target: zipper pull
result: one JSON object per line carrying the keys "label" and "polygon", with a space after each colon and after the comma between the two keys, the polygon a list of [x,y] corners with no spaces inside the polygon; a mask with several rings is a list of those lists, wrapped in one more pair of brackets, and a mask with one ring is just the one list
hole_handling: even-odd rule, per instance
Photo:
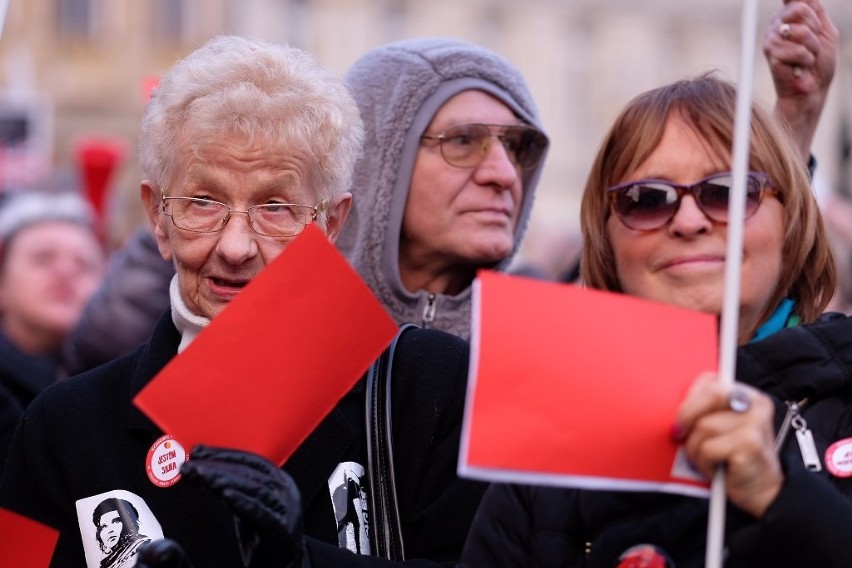
{"label": "zipper pull", "polygon": [[806,421],[800,414],[796,414],[793,418],[791,424],[795,430],[796,436],[805,468],[809,471],[815,472],[819,472],[822,468],[820,460],[813,437],[812,432],[808,429]]}
{"label": "zipper pull", "polygon": [[428,324],[432,323],[435,319],[436,307],[436,295],[431,293],[427,296],[427,302],[424,308],[423,315],[423,327],[428,327]]}
{"label": "zipper pull", "polygon": [[[785,442],[791,426],[792,420],[794,417],[799,415],[799,403],[792,401],[787,401],[786,404],[788,408],[783,422],[776,436],[774,446],[775,451],[780,454],[782,448]],[[802,404],[807,400],[805,399]]]}

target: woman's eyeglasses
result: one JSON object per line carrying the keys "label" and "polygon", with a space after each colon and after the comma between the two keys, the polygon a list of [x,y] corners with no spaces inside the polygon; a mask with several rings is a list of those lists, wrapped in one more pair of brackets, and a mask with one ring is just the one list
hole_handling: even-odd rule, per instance
{"label": "woman's eyeglasses", "polygon": [[260,235],[274,237],[291,237],[300,233],[308,223],[316,220],[320,212],[325,209],[327,202],[324,200],[315,206],[311,206],[283,203],[271,203],[252,206],[245,210],[236,210],[223,203],[205,198],[181,197],[168,197],[163,192],[161,206],[163,212],[172,219],[173,224],[181,230],[199,233],[209,233],[221,231],[234,213],[243,213],[247,215],[251,228]]}
{"label": "woman's eyeglasses", "polygon": [[[690,185],[681,185],[662,180],[652,179],[629,182],[614,186],[606,191],[612,209],[624,225],[635,230],[653,230],[665,226],[675,215],[685,194],[692,195],[699,209],[711,220],[726,224],[728,217],[729,196],[733,185],[733,175],[729,172],[712,175]],[[765,194],[778,195],[776,191],[770,187],[770,180],[767,174],[760,172],[748,172],[747,176],[744,218],[748,218],[756,212]]]}
{"label": "woman's eyeglasses", "polygon": [[524,125],[476,124],[461,124],[450,127],[436,135],[421,135],[422,139],[439,141],[442,158],[450,165],[461,168],[473,168],[482,162],[490,150],[493,137],[499,139],[511,161],[523,170],[535,167],[541,159],[548,144],[548,139],[542,132],[530,126]]}

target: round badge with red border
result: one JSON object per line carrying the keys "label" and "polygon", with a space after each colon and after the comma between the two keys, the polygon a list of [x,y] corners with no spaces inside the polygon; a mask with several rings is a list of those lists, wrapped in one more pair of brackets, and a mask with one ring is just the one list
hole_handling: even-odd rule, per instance
{"label": "round badge with red border", "polygon": [[155,485],[163,488],[172,486],[181,479],[180,467],[188,458],[188,454],[181,444],[176,441],[172,436],[167,434],[156,440],[149,450],[146,460],[146,470],[149,480]]}
{"label": "round badge with red border", "polygon": [[834,443],[826,449],[825,460],[826,466],[830,473],[836,477],[845,478],[852,477],[852,438],[845,438]]}

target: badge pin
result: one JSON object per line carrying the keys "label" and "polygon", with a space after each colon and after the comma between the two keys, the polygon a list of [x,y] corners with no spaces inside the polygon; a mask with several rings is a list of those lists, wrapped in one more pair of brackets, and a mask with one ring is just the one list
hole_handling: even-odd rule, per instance
{"label": "badge pin", "polygon": [[845,478],[852,477],[852,438],[845,438],[830,445],[826,451],[825,458],[826,467],[832,475],[836,477]]}
{"label": "badge pin", "polygon": [[181,479],[180,467],[188,458],[188,454],[181,444],[170,435],[163,435],[152,445],[148,452],[146,462],[146,472],[150,481],[156,486],[164,488],[172,486]]}
{"label": "badge pin", "polygon": [[632,547],[625,551],[618,559],[616,568],[674,568],[674,563],[666,552],[659,547],[649,544],[640,544]]}

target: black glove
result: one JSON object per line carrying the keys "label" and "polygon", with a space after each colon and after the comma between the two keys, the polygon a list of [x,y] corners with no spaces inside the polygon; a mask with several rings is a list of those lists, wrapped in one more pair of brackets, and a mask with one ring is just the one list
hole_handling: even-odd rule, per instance
{"label": "black glove", "polygon": [[157,539],[146,544],[141,548],[137,558],[136,568],[193,568],[192,564],[182,547],[176,541],[169,539]]}
{"label": "black glove", "polygon": [[274,567],[279,568],[302,566],[304,550],[300,496],[297,486],[290,476],[267,460],[257,455],[241,451],[200,446],[195,446],[190,455],[190,459],[181,466],[181,472],[187,479],[204,487],[221,498],[234,513],[237,531],[245,566],[252,568]]}

